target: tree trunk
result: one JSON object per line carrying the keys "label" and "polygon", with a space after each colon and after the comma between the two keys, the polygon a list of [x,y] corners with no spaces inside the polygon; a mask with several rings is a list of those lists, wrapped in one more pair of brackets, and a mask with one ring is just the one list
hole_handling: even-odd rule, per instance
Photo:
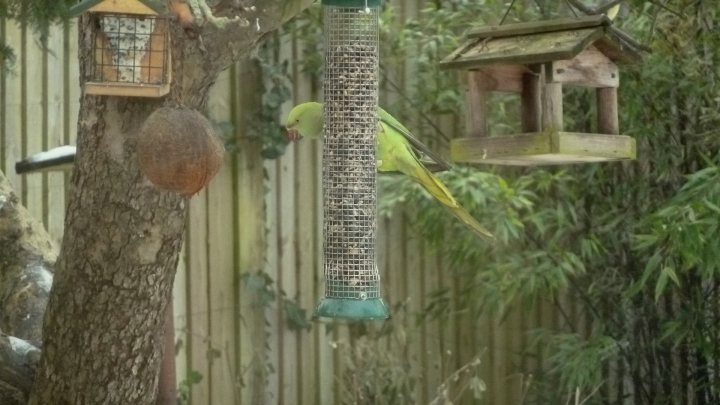
{"label": "tree trunk", "polygon": [[[181,105],[203,111],[210,87],[219,73],[250,50],[268,32],[309,4],[312,0],[262,1],[214,10],[203,0],[187,0],[194,22],[172,23],[172,82],[170,96],[157,100],[82,95],[78,128],[78,148],[65,224],[65,232],[45,320],[45,340],[36,381],[30,403],[38,405],[67,404],[155,404],[160,364],[163,353],[164,313],[171,297],[172,283],[182,242],[186,218],[185,199],[172,193],[158,190],[144,178],[138,168],[135,153],[136,135],[147,116],[162,105]],[[87,80],[91,65],[93,40],[87,15],[79,20],[81,82]]]}
{"label": "tree trunk", "polygon": [[176,375],[175,350],[174,313],[172,305],[168,304],[166,308],[164,342],[164,350],[159,377],[159,384],[157,405],[177,405],[177,399]]}
{"label": "tree trunk", "polygon": [[164,311],[169,300],[185,222],[185,199],[171,193],[158,191],[140,173],[134,157],[134,136],[147,115],[160,104],[113,98],[83,96],[81,106],[77,154],[65,225],[66,229],[45,319],[45,341],[32,404],[152,404],[157,386],[158,368],[162,352]]}

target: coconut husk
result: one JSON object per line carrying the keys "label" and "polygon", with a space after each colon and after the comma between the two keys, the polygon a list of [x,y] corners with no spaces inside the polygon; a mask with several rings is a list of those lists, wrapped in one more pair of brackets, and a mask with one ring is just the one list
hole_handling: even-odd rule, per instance
{"label": "coconut husk", "polygon": [[223,162],[224,148],[220,140],[216,135],[210,122],[200,112],[188,108],[162,107],[151,114],[143,124],[137,142],[137,153],[140,169],[154,185],[162,189],[176,192],[184,196],[192,196],[206,186],[220,168]]}

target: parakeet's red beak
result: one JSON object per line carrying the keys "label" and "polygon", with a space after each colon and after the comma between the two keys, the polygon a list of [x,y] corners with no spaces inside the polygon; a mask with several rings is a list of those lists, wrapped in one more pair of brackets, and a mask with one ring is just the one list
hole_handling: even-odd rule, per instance
{"label": "parakeet's red beak", "polygon": [[302,137],[296,129],[292,128],[287,128],[286,126],[286,137],[288,141],[292,142],[299,141]]}

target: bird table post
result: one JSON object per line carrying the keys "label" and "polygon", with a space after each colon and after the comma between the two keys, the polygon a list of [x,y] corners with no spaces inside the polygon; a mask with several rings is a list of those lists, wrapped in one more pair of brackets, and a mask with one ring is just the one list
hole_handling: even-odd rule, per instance
{"label": "bird table post", "polygon": [[390,314],[380,295],[380,278],[376,263],[376,199],[377,191],[376,133],[378,126],[378,82],[379,14],[380,0],[323,0],[325,45],[324,117],[323,172],[322,176],[324,204],[324,253],[325,296],[316,309],[316,316],[353,320],[386,319]]}

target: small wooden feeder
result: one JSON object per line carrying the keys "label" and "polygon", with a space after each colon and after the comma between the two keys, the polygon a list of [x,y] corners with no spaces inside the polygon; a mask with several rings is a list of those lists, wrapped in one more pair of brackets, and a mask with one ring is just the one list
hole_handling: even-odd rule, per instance
{"label": "small wooden feeder", "polygon": [[[462,44],[441,62],[441,67],[467,69],[467,124],[469,137],[456,139],[451,144],[451,158],[458,162],[529,166],[634,159],[636,154],[635,142],[633,138],[619,134],[617,96],[619,81],[618,63],[630,63],[640,61],[639,45],[625,34],[611,26],[611,21],[603,15],[486,27],[469,33]],[[563,132],[562,85],[584,86],[596,89],[598,133]],[[521,98],[521,134],[493,136],[487,132],[488,98],[490,92],[517,92]]]}
{"label": "small wooden feeder", "polygon": [[94,59],[90,80],[84,84],[85,94],[131,97],[160,97],[168,93],[170,88],[170,57],[169,20],[162,16],[166,8],[162,3],[152,0],[85,0],[71,9],[72,16],[86,12],[91,14],[94,43],[93,55]]}

